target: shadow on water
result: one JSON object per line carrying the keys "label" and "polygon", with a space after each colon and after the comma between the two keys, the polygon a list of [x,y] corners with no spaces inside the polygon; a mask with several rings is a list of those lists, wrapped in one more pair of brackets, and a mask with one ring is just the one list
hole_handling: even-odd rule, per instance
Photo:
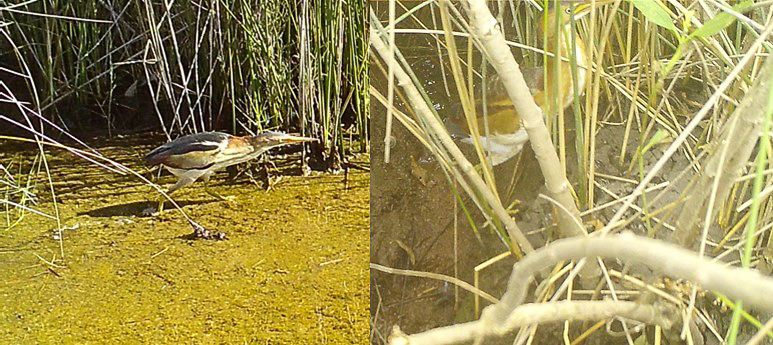
{"label": "shadow on water", "polygon": [[[109,217],[124,216],[147,217],[149,216],[146,210],[157,208],[157,202],[150,201],[146,202],[139,201],[122,204],[119,204],[101,207],[84,212],[77,213],[78,216],[85,215],[92,217]],[[175,201],[181,207],[196,205],[201,205],[216,202],[216,200],[186,200],[182,201]],[[170,212],[171,205],[167,206],[167,212]],[[171,212],[174,212],[173,208]]]}

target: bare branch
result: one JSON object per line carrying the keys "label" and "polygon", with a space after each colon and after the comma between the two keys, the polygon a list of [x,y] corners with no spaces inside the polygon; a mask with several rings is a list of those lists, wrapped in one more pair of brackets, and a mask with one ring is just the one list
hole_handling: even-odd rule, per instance
{"label": "bare branch", "polygon": [[492,327],[481,320],[445,327],[438,328],[421,333],[408,336],[402,333],[396,325],[388,343],[393,345],[402,344],[418,345],[427,344],[443,345],[467,342],[477,338],[494,335],[501,335],[521,327],[533,324],[567,320],[597,320],[618,316],[650,324],[656,324],[665,329],[669,329],[677,318],[675,308],[664,305],[654,306],[628,301],[560,301],[548,303],[525,304],[515,308],[502,328]]}
{"label": "bare branch", "polygon": [[674,319],[671,307],[644,305],[640,303],[619,301],[571,301],[534,304],[523,304],[529,284],[536,273],[561,261],[595,257],[617,258],[625,262],[639,262],[675,278],[690,280],[708,290],[716,291],[734,299],[742,300],[747,306],[768,312],[773,311],[773,278],[766,277],[753,270],[727,266],[700,256],[677,245],[628,233],[604,237],[578,237],[559,240],[528,255],[521,261],[514,264],[507,290],[499,303],[486,307],[478,321],[444,327],[409,336],[393,333],[391,344],[451,344],[489,335],[503,334],[525,325],[561,320],[587,320],[608,318],[612,316],[620,316],[668,328]]}
{"label": "bare branch", "polygon": [[764,276],[753,270],[729,267],[717,262],[698,256],[693,252],[673,244],[627,233],[621,235],[596,238],[573,238],[559,240],[528,255],[521,261],[515,264],[509,281],[508,288],[500,303],[486,308],[481,318],[489,318],[503,326],[512,310],[524,301],[529,282],[538,271],[549,267],[562,260],[575,260],[587,257],[618,258],[624,262],[637,262],[647,265],[651,268],[673,277],[689,280],[708,290],[713,290],[726,295],[731,299],[742,299],[746,305],[767,311],[773,311],[773,279]]}

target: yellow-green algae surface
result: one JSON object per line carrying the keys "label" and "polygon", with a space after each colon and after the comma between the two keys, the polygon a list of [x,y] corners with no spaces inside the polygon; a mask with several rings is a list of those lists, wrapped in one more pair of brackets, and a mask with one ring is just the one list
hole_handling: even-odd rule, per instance
{"label": "yellow-green algae surface", "polygon": [[[236,196],[232,203],[215,200],[203,191],[201,181],[173,195],[190,217],[208,229],[225,232],[230,239],[222,241],[180,239],[193,231],[179,211],[172,209],[158,217],[142,217],[142,212],[157,195],[135,177],[114,174],[59,150],[47,150],[62,226],[63,259],[55,220],[28,213],[10,229],[6,225],[18,218],[18,211],[0,213],[0,343],[27,344],[50,343],[187,343],[335,344],[366,343],[368,334],[369,175],[350,170],[346,186],[341,175],[286,176],[298,168],[281,168],[271,175],[284,175],[268,192],[243,178],[231,182],[224,173],[213,176],[213,187],[219,194]],[[146,138],[96,143],[101,154],[139,170],[142,155],[153,147]],[[0,163],[14,171],[29,171],[34,149],[14,153],[15,146],[7,145],[0,152]],[[54,206],[42,173],[31,176],[40,202],[30,207],[54,215]],[[166,186],[174,182],[174,176],[164,175],[158,183]],[[15,175],[22,183],[28,178],[27,173]]]}

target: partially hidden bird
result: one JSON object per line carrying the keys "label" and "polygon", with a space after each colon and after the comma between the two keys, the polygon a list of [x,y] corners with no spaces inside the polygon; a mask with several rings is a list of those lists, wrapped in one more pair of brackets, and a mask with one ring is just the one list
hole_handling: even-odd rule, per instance
{"label": "partially hidden bird", "polygon": [[[554,2],[538,25],[539,37],[543,37],[546,54],[546,68],[522,68],[522,73],[536,103],[546,115],[555,112],[553,99],[558,98],[558,106],[565,108],[571,104],[575,96],[575,88],[580,96],[584,92],[588,76],[587,69],[589,64],[583,40],[577,34],[574,40],[571,39],[571,13],[577,21],[590,11],[589,0],[574,1],[564,0]],[[528,139],[528,134],[522,126],[520,117],[506,91],[497,77],[492,77],[488,84],[485,117],[482,102],[478,100],[476,109],[478,133],[481,143],[491,162],[495,166],[505,162],[519,153]],[[453,134],[463,142],[472,144],[471,132],[464,119],[459,117],[449,117],[446,123]],[[572,77],[571,54],[576,58],[576,79]],[[559,71],[552,67],[560,63]],[[556,46],[560,47],[560,53],[556,54]],[[600,5],[607,1],[597,0]],[[556,61],[556,55],[561,57],[560,61]],[[556,31],[556,23],[561,30]],[[576,80],[576,88],[572,81]]]}
{"label": "partially hidden bird", "polygon": [[[272,148],[288,144],[316,141],[318,139],[277,132],[266,132],[251,136],[235,136],[220,132],[203,132],[180,137],[170,142],[164,144],[150,151],[144,158],[146,165],[150,166],[161,165],[178,178],[177,182],[166,191],[167,195],[179,189],[190,185],[199,179],[203,179],[206,184],[212,174],[218,170],[253,159]],[[221,200],[229,200],[211,190],[205,185],[207,193]],[[165,199],[163,195],[159,200],[157,211],[162,212]]]}

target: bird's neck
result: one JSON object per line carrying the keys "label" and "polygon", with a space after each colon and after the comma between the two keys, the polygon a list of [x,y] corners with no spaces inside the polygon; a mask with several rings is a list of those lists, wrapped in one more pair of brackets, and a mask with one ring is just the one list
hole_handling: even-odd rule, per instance
{"label": "bird's neck", "polygon": [[[557,51],[555,41],[549,42],[549,46],[545,47],[547,51],[553,54],[546,59],[547,63],[546,67],[547,71],[547,85],[553,85],[545,91],[545,103],[548,113],[553,112],[554,99],[558,98],[562,108],[566,108],[572,101],[575,95],[575,89],[580,95],[584,93],[587,77],[587,69],[588,63],[585,51],[585,45],[578,35],[575,35],[574,42],[572,42],[572,29],[570,25],[566,25],[561,33],[557,33],[558,45]],[[576,79],[573,79],[572,64],[572,60],[576,61]],[[571,83],[576,80],[576,86]]]}

